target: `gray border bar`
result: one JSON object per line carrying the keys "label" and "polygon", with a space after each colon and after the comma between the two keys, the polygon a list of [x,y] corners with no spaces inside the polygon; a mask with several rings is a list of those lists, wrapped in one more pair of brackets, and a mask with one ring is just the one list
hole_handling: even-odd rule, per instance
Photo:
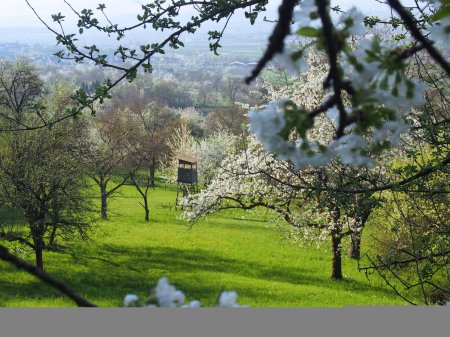
{"label": "gray border bar", "polygon": [[194,337],[266,336],[270,337],[311,336],[325,337],[346,336],[382,337],[450,336],[450,307],[353,307],[338,309],[255,309],[251,308],[233,309],[216,308],[202,309],[153,309],[149,308],[79,309],[0,309],[0,337],[104,337],[135,337],[146,336],[169,337]]}

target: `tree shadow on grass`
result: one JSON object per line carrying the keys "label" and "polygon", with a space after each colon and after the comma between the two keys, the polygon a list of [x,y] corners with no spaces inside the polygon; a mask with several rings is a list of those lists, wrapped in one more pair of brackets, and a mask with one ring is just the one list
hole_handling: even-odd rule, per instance
{"label": "tree shadow on grass", "polygon": [[[257,262],[224,257],[202,249],[178,249],[170,247],[129,247],[118,245],[106,245],[99,248],[94,259],[80,257],[72,263],[67,262],[71,259],[66,257],[64,265],[55,265],[55,259],[49,260],[47,264],[49,273],[67,283],[75,290],[92,301],[102,300],[119,305],[127,293],[136,292],[143,296],[148,295],[149,288],[154,285],[161,276],[170,276],[170,280],[190,298],[195,298],[212,305],[221,289],[220,278],[244,277],[249,281],[232,288],[248,298],[268,298],[274,303],[282,303],[287,300],[285,293],[274,291],[270,294],[261,294],[261,286],[266,282],[273,282],[287,283],[291,286],[299,286],[312,287],[308,295],[313,303],[314,293],[319,295],[326,290],[363,293],[374,292],[392,297],[392,292],[388,289],[357,280],[332,281],[325,272],[323,277],[312,275],[310,268],[287,268],[280,264],[268,266]],[[58,297],[59,292],[35,279],[17,284],[10,280],[0,279],[1,299],[21,297],[33,299]],[[275,283],[270,288],[279,286]],[[115,264],[108,263],[108,259]]]}
{"label": "tree shadow on grass", "polygon": [[[375,291],[388,296],[392,295],[391,290],[378,286],[372,285],[367,282],[351,279],[345,279],[341,281],[336,281],[329,278],[328,271],[323,270],[324,277],[313,276],[310,269],[300,267],[294,268],[287,268],[282,265],[264,265],[257,262],[224,257],[202,249],[178,249],[170,247],[141,247],[132,249],[118,245],[108,245],[109,258],[113,258],[121,267],[116,268],[112,267],[110,271],[121,269],[123,273],[130,277],[139,279],[138,283],[149,284],[149,274],[158,278],[165,275],[153,273],[155,270],[165,272],[171,275],[184,274],[194,275],[200,273],[212,273],[227,274],[231,277],[236,276],[262,281],[287,283],[296,286],[311,286],[336,290],[362,292]],[[130,273],[128,266],[132,266],[134,270],[142,270],[143,273]],[[206,287],[206,284],[200,284],[201,288]],[[103,281],[108,283],[108,279]]]}

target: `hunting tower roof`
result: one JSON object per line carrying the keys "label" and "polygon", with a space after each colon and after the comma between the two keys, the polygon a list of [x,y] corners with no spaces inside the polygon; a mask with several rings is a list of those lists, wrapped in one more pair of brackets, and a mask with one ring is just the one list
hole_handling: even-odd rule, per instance
{"label": "hunting tower roof", "polygon": [[197,163],[197,159],[191,156],[187,155],[178,155],[177,158],[180,162],[183,162],[191,164],[195,164]]}

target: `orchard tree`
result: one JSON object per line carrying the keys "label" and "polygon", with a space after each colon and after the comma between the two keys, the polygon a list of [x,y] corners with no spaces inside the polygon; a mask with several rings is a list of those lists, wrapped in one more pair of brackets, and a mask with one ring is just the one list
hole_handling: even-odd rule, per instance
{"label": "orchard tree", "polygon": [[[36,112],[39,117],[40,111],[38,105],[44,93],[44,85],[35,66],[23,58],[21,58],[14,62],[6,59],[0,59],[0,128],[4,131],[17,128],[31,128],[26,123],[26,113]],[[41,116],[41,122],[47,122]]]}
{"label": "orchard tree", "polygon": [[150,187],[155,187],[155,175],[156,171],[166,158],[172,156],[171,150],[168,144],[168,135],[173,134],[174,130],[179,126],[179,117],[176,112],[165,105],[157,102],[151,102],[142,110],[132,111],[134,121],[138,126],[134,138],[136,149],[134,149],[134,155],[141,159],[138,161],[149,170]]}
{"label": "orchard tree", "polygon": [[[339,160],[334,160],[327,165],[322,166],[329,159],[325,156],[316,156],[314,161],[305,167],[302,156],[298,156],[289,159],[286,154],[278,154],[277,158],[290,160],[300,172],[308,167],[309,185],[302,184],[297,186],[298,190],[307,189],[319,203],[318,207],[326,208],[335,214],[335,218],[330,221],[338,224],[340,217],[340,213],[345,214],[347,219],[351,218],[354,223],[350,234],[351,238],[349,254],[351,258],[360,259],[360,246],[362,231],[374,206],[378,204],[377,199],[372,192],[363,193],[364,189],[370,187],[375,177],[379,177],[383,170],[379,167],[372,170],[365,168],[355,168],[347,163],[352,157],[351,153],[345,153]],[[291,69],[280,68],[277,72],[278,76],[269,80],[263,79],[260,87],[263,100],[271,102],[288,96],[293,103],[306,109],[311,109],[318,105],[327,95],[323,88],[319,85],[326,78],[329,68],[325,60],[325,55],[317,50],[311,50],[303,57],[307,60],[303,73],[298,76],[293,76],[286,72]],[[316,128],[306,134],[317,143],[316,144],[329,142],[336,129],[336,114],[330,113],[325,117],[316,118]],[[348,190],[352,186],[362,192],[351,195],[339,191],[343,189]],[[336,226],[336,246],[340,246],[340,226]],[[316,169],[312,169],[315,166],[321,166]],[[294,187],[292,183],[284,182]]]}
{"label": "orchard tree", "polygon": [[[145,213],[145,221],[149,222],[149,212],[148,195],[150,187],[155,187],[155,176],[156,170],[162,162],[173,156],[168,142],[169,138],[167,135],[172,134],[178,125],[178,116],[175,111],[164,105],[156,102],[150,102],[145,108],[132,111],[132,116],[135,126],[133,134],[129,136],[132,138],[132,157],[134,170],[130,174],[131,181],[143,199],[141,205],[144,209]],[[144,184],[142,184],[138,177],[141,170],[145,171],[144,178]]]}
{"label": "orchard tree", "polygon": [[449,99],[449,79],[431,59],[423,52],[416,55],[409,65],[408,74],[427,84],[428,88],[425,95],[425,105],[419,109],[412,109],[407,119],[411,127],[401,145],[401,150],[394,151],[397,157],[386,166],[386,177],[393,181],[398,181],[412,176],[403,187],[395,186],[382,193],[386,199],[385,206],[376,212],[377,225],[371,235],[374,247],[365,253],[360,268],[367,273],[375,273],[383,278],[394,291],[407,302],[413,304],[424,304],[445,303],[450,294],[448,270],[450,252],[448,248],[448,217],[445,209],[449,209],[448,186],[449,176],[448,165],[450,104]]}
{"label": "orchard tree", "polygon": [[197,90],[197,104],[201,107],[206,108],[211,100],[213,95],[213,84],[210,82],[203,82],[203,83]]}
{"label": "orchard tree", "polygon": [[[105,220],[108,216],[108,198],[119,190],[129,179],[131,174],[135,168],[131,168],[130,164],[131,150],[131,145],[129,138],[134,131],[131,123],[126,112],[112,103],[109,107],[105,107],[98,115],[91,125],[90,139],[91,143],[88,159],[89,176],[93,179],[100,189],[101,210],[101,217]],[[118,177],[118,181],[113,181],[114,176]]]}
{"label": "orchard tree", "polygon": [[222,92],[222,96],[232,105],[236,104],[240,99],[247,89],[239,76],[228,76],[223,80],[221,92]]}
{"label": "orchard tree", "polygon": [[[448,168],[444,168],[429,175],[424,179],[418,179],[406,190],[391,190],[382,192],[386,202],[375,213],[376,224],[373,228],[371,235],[372,248],[363,254],[360,268],[368,275],[375,273],[383,278],[387,284],[401,297],[410,304],[424,304],[445,303],[450,296],[449,259],[450,253],[449,244],[450,232],[448,207],[449,209],[448,187],[449,175]],[[390,164],[391,171],[397,174],[407,167],[411,170],[419,171],[422,163],[428,161],[428,157],[436,155],[427,146],[412,158],[406,158],[398,159]]]}
{"label": "orchard tree", "polygon": [[206,118],[201,111],[197,110],[196,108],[190,107],[191,108],[181,109],[177,111],[180,115],[180,122],[186,125],[193,137],[202,138],[205,134],[205,130]]}
{"label": "orchard tree", "polygon": [[216,108],[208,115],[205,123],[205,127],[206,131],[212,134],[219,129],[232,134],[237,135],[247,134],[247,124],[248,126],[247,110],[235,104],[230,106],[221,108]]}
{"label": "orchard tree", "polygon": [[[43,251],[60,249],[76,235],[87,238],[88,229],[93,220],[86,181],[86,157],[88,152],[87,135],[87,124],[84,120],[66,120],[48,128],[1,134],[0,182],[3,205],[20,210],[26,223],[26,227],[19,223],[0,223],[0,239],[18,243],[32,249],[35,253],[36,266],[43,270]],[[52,93],[43,100],[46,109],[39,112],[39,117],[33,114],[26,114],[27,111],[9,111],[10,116],[17,116],[17,119],[29,126],[38,125],[40,118],[59,118],[66,107],[72,104],[71,91],[66,87],[59,85],[52,89]]]}
{"label": "orchard tree", "polygon": [[348,196],[338,191],[346,187],[351,187],[351,182],[359,179],[361,175],[356,170],[351,174],[345,171],[338,165],[334,171],[318,169],[307,169],[299,171],[291,163],[279,160],[264,151],[261,145],[256,142],[254,138],[250,138],[246,149],[234,155],[227,156],[222,163],[217,176],[208,186],[198,194],[188,196],[182,200],[182,204],[188,208],[181,216],[189,221],[195,221],[204,216],[225,209],[238,209],[249,210],[259,208],[265,208],[271,211],[290,226],[289,235],[296,241],[306,242],[315,241],[319,243],[331,237],[333,259],[332,264],[332,277],[336,279],[342,279],[341,250],[341,242],[343,238],[351,235],[358,238],[374,205],[368,203],[368,198],[364,199],[367,204],[363,205],[361,201],[357,200],[361,196]]}
{"label": "orchard tree", "polygon": [[151,95],[154,101],[162,101],[166,103],[169,107],[174,108],[185,108],[189,107],[193,105],[193,99],[192,95],[188,90],[188,88],[184,87],[178,82],[170,80],[162,79],[154,83],[151,93]]}
{"label": "orchard tree", "polygon": [[194,155],[198,161],[198,168],[199,174],[203,180],[203,184],[207,187],[217,175],[222,163],[224,159],[234,151],[237,141],[237,137],[225,131],[218,131],[208,137],[199,140],[194,149]]}

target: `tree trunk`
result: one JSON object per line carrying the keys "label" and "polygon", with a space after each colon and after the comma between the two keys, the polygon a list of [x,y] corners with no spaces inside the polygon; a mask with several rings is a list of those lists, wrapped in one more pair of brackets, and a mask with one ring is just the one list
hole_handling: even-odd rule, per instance
{"label": "tree trunk", "polygon": [[151,187],[155,187],[155,178],[156,164],[155,160],[153,160],[150,166],[150,185]]}
{"label": "tree trunk", "polygon": [[44,235],[42,226],[36,225],[31,229],[35,253],[36,266],[40,269],[43,270],[43,252],[44,246],[43,235]]}
{"label": "tree trunk", "polygon": [[57,225],[53,225],[49,240],[48,241],[48,246],[53,247],[55,244],[56,235],[58,227]]}
{"label": "tree trunk", "polygon": [[144,203],[145,217],[145,221],[148,222],[149,222],[149,214],[148,199],[146,194],[144,198]]}
{"label": "tree trunk", "polygon": [[355,230],[351,235],[349,254],[349,257],[356,260],[360,260],[360,250],[362,229],[361,231]]}
{"label": "tree trunk", "polygon": [[333,253],[332,262],[332,278],[337,280],[341,280],[342,278],[342,270],[341,249],[341,238],[340,233],[335,232],[333,233],[332,234],[332,255]]}
{"label": "tree trunk", "polygon": [[42,245],[40,245],[35,247],[35,249],[36,265],[39,269],[43,270],[44,269],[43,264],[43,249]]}
{"label": "tree trunk", "polygon": [[106,186],[101,185],[100,187],[101,191],[101,215],[102,219],[107,219],[107,198],[108,196],[106,190]]}
{"label": "tree trunk", "polygon": [[371,213],[372,209],[367,207],[360,215],[355,218],[356,222],[355,225],[355,229],[351,236],[350,246],[349,253],[350,258],[360,260],[360,252],[361,240],[362,232],[369,217]]}

